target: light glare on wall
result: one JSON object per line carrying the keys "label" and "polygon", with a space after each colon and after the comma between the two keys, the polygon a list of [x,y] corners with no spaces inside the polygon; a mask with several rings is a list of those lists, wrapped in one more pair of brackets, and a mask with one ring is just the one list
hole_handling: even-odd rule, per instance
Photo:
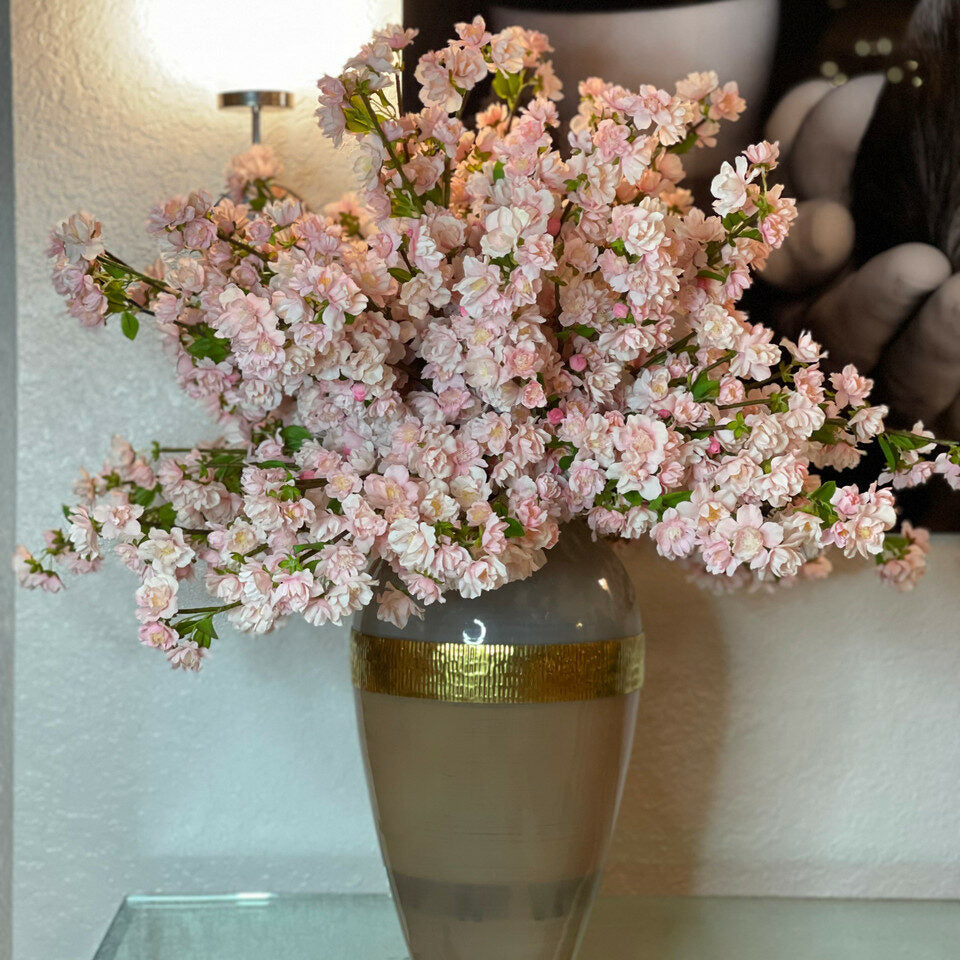
{"label": "light glare on wall", "polygon": [[[313,87],[320,75],[338,72],[344,61],[367,39],[375,23],[382,23],[376,4],[345,3],[341,0],[206,0],[134,0],[138,51],[149,55],[174,82],[207,89],[211,94],[234,90],[306,90]],[[395,4],[382,4],[382,12],[389,17]]]}

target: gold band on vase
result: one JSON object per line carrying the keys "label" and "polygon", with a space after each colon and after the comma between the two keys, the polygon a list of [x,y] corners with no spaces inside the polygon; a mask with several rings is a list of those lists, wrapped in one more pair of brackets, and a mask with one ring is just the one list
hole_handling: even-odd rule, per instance
{"label": "gold band on vase", "polygon": [[445,643],[379,637],[353,631],[351,645],[352,681],[356,688],[369,692],[458,703],[537,703],[599,699],[633,692],[642,686],[644,671],[644,637],[640,635],[617,639],[561,644],[489,644]]}

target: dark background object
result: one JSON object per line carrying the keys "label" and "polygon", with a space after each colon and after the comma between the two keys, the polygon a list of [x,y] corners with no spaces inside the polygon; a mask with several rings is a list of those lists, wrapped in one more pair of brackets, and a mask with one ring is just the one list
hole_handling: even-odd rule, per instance
{"label": "dark background object", "polygon": [[902,41],[915,0],[781,0],[781,28],[775,59],[776,67],[767,102],[768,110],[794,85],[819,75],[837,84],[862,73],[891,72],[898,83],[908,78]]}
{"label": "dark background object", "polygon": [[893,245],[910,241],[926,242],[938,247],[948,256],[955,270],[960,268],[960,2],[956,0],[920,0],[904,45],[914,70],[910,83],[886,84],[861,149],[853,177],[853,212],[858,226],[858,259],[864,260]]}
{"label": "dark background object", "polygon": [[[960,269],[960,0],[919,0],[903,42],[904,55],[912,74],[908,82],[886,83],[861,148],[852,180],[852,208],[857,227],[857,261],[862,262],[892,246],[913,241],[935,245],[947,255],[955,270]],[[902,493],[900,499],[907,515],[936,530],[960,530],[960,496],[937,484]]]}

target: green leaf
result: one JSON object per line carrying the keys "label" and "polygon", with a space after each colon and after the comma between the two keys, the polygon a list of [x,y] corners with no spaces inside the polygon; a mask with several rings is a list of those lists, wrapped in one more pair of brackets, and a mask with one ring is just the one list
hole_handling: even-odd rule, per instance
{"label": "green leaf", "polygon": [[388,269],[389,274],[400,283],[405,283],[412,279],[413,274],[403,268],[397,267],[393,267]]}
{"label": "green leaf", "polygon": [[516,266],[516,262],[511,254],[509,253],[499,257],[490,257],[490,263],[511,271]]}
{"label": "green leaf", "polygon": [[363,134],[369,132],[371,129],[370,123],[364,121],[354,114],[348,115],[345,110],[345,127],[347,131],[356,134]]}
{"label": "green leaf", "polygon": [[880,434],[877,439],[880,447],[885,457],[890,472],[896,472],[899,460],[898,456],[894,451],[886,434]]}
{"label": "green leaf", "polygon": [[149,507],[158,492],[158,488],[149,489],[138,486],[130,497],[130,501],[145,508]]}
{"label": "green leaf", "polygon": [[734,419],[723,425],[722,429],[733,432],[735,439],[739,439],[744,436],[749,435],[751,429],[746,423],[742,409]]}
{"label": "green leaf", "polygon": [[884,435],[891,445],[897,449],[907,451],[920,449],[933,442],[932,438],[928,438],[910,434],[898,433],[888,433]]}
{"label": "green leaf", "polygon": [[217,634],[213,624],[213,614],[209,613],[195,624],[193,631],[193,637],[200,647],[210,648],[211,640],[217,638]]}
{"label": "green leaf", "polygon": [[121,322],[121,329],[125,337],[131,341],[136,338],[139,328],[139,322],[135,314],[128,310],[124,310],[121,314],[120,318]]}
{"label": "green leaf", "polygon": [[419,210],[413,201],[405,192],[395,191],[391,196],[391,212],[392,216],[400,217],[415,218],[419,216]]}
{"label": "green leaf", "polygon": [[509,102],[513,102],[519,95],[523,86],[523,72],[516,74],[507,74],[498,70],[495,76],[492,84],[494,93],[500,98]]}
{"label": "green leaf", "polygon": [[748,219],[748,215],[742,211],[738,211],[727,215],[722,218],[722,223],[725,229],[729,232],[731,231]]}
{"label": "green leaf", "polygon": [[128,302],[124,286],[121,282],[112,280],[102,286],[102,291],[108,302],[108,306],[107,313],[119,313],[127,308]]}
{"label": "green leaf", "polygon": [[343,109],[347,130],[356,133],[362,133],[374,129],[373,121],[370,116],[367,106],[361,96],[355,94],[349,100],[350,106]]}
{"label": "green leaf", "polygon": [[101,259],[100,263],[104,272],[115,279],[122,280],[126,279],[128,275],[127,270],[118,264]]}
{"label": "green leaf", "polygon": [[828,423],[811,434],[810,440],[828,445],[832,445],[837,443],[837,431],[838,427],[834,424]]}
{"label": "green leaf", "polygon": [[293,424],[288,426],[283,427],[280,432],[284,443],[284,447],[294,453],[300,450],[304,442],[312,437],[311,431],[301,425]]}
{"label": "green leaf", "polygon": [[168,532],[176,523],[176,511],[171,504],[166,503],[158,507],[153,509],[148,513],[149,518],[148,522],[152,525],[160,528]]}
{"label": "green leaf", "polygon": [[722,283],[726,282],[726,278],[723,274],[707,269],[701,269],[698,273],[698,277],[715,280]]}
{"label": "green leaf", "polygon": [[692,385],[691,392],[693,397],[696,402],[700,402],[715,399],[719,396],[720,382],[710,378],[706,371],[700,373]]}
{"label": "green leaf", "polygon": [[505,534],[506,538],[516,538],[524,536],[525,530],[522,524],[514,518],[510,517],[505,518],[506,528]]}
{"label": "green leaf", "polygon": [[497,161],[494,165],[493,170],[493,182],[496,182],[505,178],[504,164],[501,161]]}
{"label": "green leaf", "polygon": [[328,508],[330,512],[338,516],[343,516],[343,508],[340,500],[335,498],[331,498],[328,503]]}
{"label": "green leaf", "polygon": [[692,497],[692,491],[674,491],[663,495],[661,498],[665,509],[675,508],[681,503],[690,501]]}
{"label": "green leaf", "polygon": [[299,553],[304,551],[320,549],[326,545],[326,541],[317,541],[308,543],[300,544],[294,546],[294,554]]}
{"label": "green leaf", "polygon": [[218,337],[212,328],[205,324],[199,324],[195,329],[194,339],[186,348],[187,352],[196,359],[209,358],[215,363],[223,362],[230,353],[230,344],[228,340]]}
{"label": "green leaf", "polygon": [[696,145],[698,137],[695,130],[691,130],[684,140],[667,148],[667,151],[678,155],[682,155],[687,153]]}
{"label": "green leaf", "polygon": [[783,392],[774,392],[767,397],[768,407],[772,413],[786,413],[789,409],[789,401],[788,394]]}
{"label": "green leaf", "polygon": [[837,485],[835,481],[829,481],[809,495],[809,499],[825,503],[829,503],[835,494],[837,489]]}

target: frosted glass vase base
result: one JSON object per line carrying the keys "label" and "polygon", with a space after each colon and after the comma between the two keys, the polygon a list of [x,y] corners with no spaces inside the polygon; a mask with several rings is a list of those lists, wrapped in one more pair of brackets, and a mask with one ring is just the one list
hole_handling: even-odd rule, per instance
{"label": "frosted glass vase base", "polygon": [[639,692],[595,700],[534,704],[450,704],[357,691],[358,710],[379,837],[391,885],[414,960],[571,960],[597,887],[615,819],[630,751]]}

